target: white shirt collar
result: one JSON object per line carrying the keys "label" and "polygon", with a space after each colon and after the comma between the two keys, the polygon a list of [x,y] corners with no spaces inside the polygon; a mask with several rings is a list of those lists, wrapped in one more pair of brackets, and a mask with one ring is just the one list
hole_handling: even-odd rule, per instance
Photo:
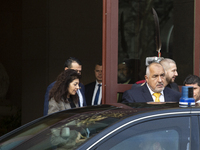
{"label": "white shirt collar", "polygon": [[96,80],[96,86],[98,86],[98,84],[101,84],[102,86],[102,83],[97,83],[99,82]]}
{"label": "white shirt collar", "polygon": [[[148,87],[148,83],[146,83],[147,86],[149,90],[151,95],[154,95],[152,94],[156,92],[153,92],[149,86]],[[163,94],[163,90],[159,93],[161,93],[162,96]]]}
{"label": "white shirt collar", "polygon": [[77,92],[79,98],[80,106],[81,107],[83,107],[83,97],[80,91],[80,89],[78,89]]}
{"label": "white shirt collar", "polygon": [[196,103],[200,103],[200,100],[197,100]]}

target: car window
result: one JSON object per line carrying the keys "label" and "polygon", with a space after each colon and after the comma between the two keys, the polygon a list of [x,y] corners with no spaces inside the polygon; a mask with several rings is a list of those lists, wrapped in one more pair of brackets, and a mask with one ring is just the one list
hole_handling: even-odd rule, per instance
{"label": "car window", "polygon": [[[48,149],[56,149],[60,148],[67,149],[74,149],[103,130],[109,126],[116,122],[123,117],[131,113],[135,113],[135,110],[131,109],[132,110],[116,109],[111,110],[105,111],[100,112],[96,111],[90,113],[70,114],[71,113],[66,114],[66,119],[63,114],[62,117],[59,117],[59,115],[52,116],[44,121],[37,122],[37,123],[32,125],[20,132],[14,136],[14,135],[3,142],[0,142],[0,150],[6,150],[10,149],[17,150],[27,149],[31,150]],[[55,118],[60,118],[60,119],[55,120]]]}
{"label": "car window", "polygon": [[189,150],[190,142],[190,118],[188,117],[176,117],[178,118],[173,118],[159,119],[150,121],[146,121],[135,125],[130,126],[124,130],[124,129],[119,133],[113,136],[108,139],[103,143],[96,148],[98,150],[106,149],[109,150],[142,150]]}
{"label": "car window", "polygon": [[14,148],[19,145],[30,139],[39,133],[43,132],[44,131],[53,125],[62,120],[68,117],[70,117],[74,115],[72,114],[61,114],[57,115],[52,115],[47,117],[43,119],[39,119],[38,121],[35,121],[35,123],[28,125],[25,127],[13,133],[9,136],[5,138],[0,141],[0,150],[8,150]]}
{"label": "car window", "polygon": [[139,150],[152,150],[156,149],[161,150],[165,150],[165,146],[166,147],[169,149],[178,150],[178,144],[179,138],[178,133],[177,131],[172,129],[173,130],[171,130],[151,131],[151,132],[138,135],[130,137],[111,148],[109,149],[112,150],[117,150],[128,149],[132,146],[130,145],[134,145],[134,148],[132,149]]}

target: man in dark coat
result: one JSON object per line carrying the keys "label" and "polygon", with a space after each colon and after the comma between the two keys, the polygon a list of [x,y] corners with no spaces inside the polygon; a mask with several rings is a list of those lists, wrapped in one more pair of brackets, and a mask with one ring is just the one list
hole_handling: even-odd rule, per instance
{"label": "man in dark coat", "polygon": [[96,64],[95,67],[94,71],[95,75],[96,81],[93,82],[86,85],[85,86],[85,94],[87,106],[93,105],[97,105],[103,103],[101,102],[102,98],[102,62],[100,62]]}
{"label": "man in dark coat", "polygon": [[[163,66],[165,70],[165,74],[166,78],[165,85],[170,88],[174,90],[179,92],[179,88],[177,84],[175,83],[175,79],[178,75],[177,68],[175,61],[171,59],[167,58],[163,59],[159,62],[162,66]],[[142,85],[147,81],[143,80],[140,80],[142,81],[139,81],[133,84],[132,87],[133,88],[138,87]]]}
{"label": "man in dark coat", "polygon": [[189,86],[193,87],[193,99],[194,97],[196,104],[197,102],[199,107],[200,102],[200,77],[195,75],[188,75],[184,81],[183,84],[185,86]]}
{"label": "man in dark coat", "polygon": [[175,79],[178,75],[176,63],[174,60],[167,58],[166,58],[162,60],[161,59],[160,64],[164,67],[165,71],[166,81],[166,86],[174,90],[179,91],[178,85],[175,83]]}
{"label": "man in dark coat", "polygon": [[178,102],[181,96],[181,93],[171,89],[167,87],[165,87],[165,73],[164,69],[161,64],[157,63],[158,62],[154,62],[147,66],[146,73],[145,77],[146,83],[139,87],[136,87],[129,90],[125,91],[123,95],[122,100],[123,103],[128,102]]}

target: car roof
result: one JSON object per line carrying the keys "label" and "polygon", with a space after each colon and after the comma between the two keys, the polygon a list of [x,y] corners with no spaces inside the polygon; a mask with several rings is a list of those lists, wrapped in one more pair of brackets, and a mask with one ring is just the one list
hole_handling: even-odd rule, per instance
{"label": "car roof", "polygon": [[[168,109],[176,108],[177,109],[182,109],[179,107],[179,103],[174,103],[158,102],[159,103],[153,102],[150,102],[146,103],[111,103],[94,106],[90,106],[77,108],[73,109],[65,110],[57,113],[78,113],[76,114],[82,113],[95,111],[102,112],[106,111],[119,109],[130,110],[136,110],[132,112],[139,113],[141,113],[148,112],[152,110]],[[191,109],[191,107],[186,107],[189,109]],[[56,112],[55,114],[57,114]]]}
{"label": "car roof", "polygon": [[[13,135],[17,135],[21,130],[27,129],[32,126],[45,123],[47,125],[48,125],[47,129],[50,129],[55,126],[63,123],[65,124],[70,122],[74,120],[74,119],[78,120],[82,123],[85,124],[89,124],[93,125],[96,121],[98,125],[100,125],[104,124],[106,128],[101,128],[103,129],[95,136],[97,139],[101,136],[110,130],[112,130],[112,126],[118,126],[126,122],[130,122],[134,119],[141,118],[161,117],[163,116],[162,114],[168,115],[172,114],[174,115],[185,114],[190,115],[192,110],[192,109],[197,110],[195,113],[199,113],[200,112],[198,107],[189,107],[183,108],[179,107],[179,103],[156,103],[151,102],[149,103],[117,103],[107,104],[77,108],[68,110],[65,110],[42,117],[35,120],[26,124],[15,130],[1,137],[0,136],[0,141],[4,140],[4,141]],[[86,142],[83,146],[87,143],[88,142]]]}
{"label": "car roof", "polygon": [[[88,141],[88,143],[91,143],[91,141],[101,141],[111,133],[116,132],[118,132],[119,131],[115,129],[120,129],[125,127],[131,125],[133,122],[137,124],[137,123],[153,119],[157,119],[159,118],[163,119],[163,117],[184,116],[189,116],[195,113],[200,113],[199,108],[200,107],[179,107],[179,103],[127,103],[123,104],[119,103],[113,103],[109,105],[116,108],[115,112],[120,111],[120,107],[121,109],[121,113],[123,110],[127,110],[131,113],[128,113],[125,115],[111,126],[104,130],[93,138]],[[84,148],[88,146],[90,146],[85,143],[80,147],[80,149]]]}
{"label": "car roof", "polygon": [[71,116],[73,119],[73,116],[80,116],[84,114],[85,117],[91,116],[95,116],[97,114],[114,114],[114,113],[118,115],[123,113],[124,114],[119,116],[120,119],[118,120],[121,120],[130,116],[132,116],[141,113],[147,113],[158,110],[169,109],[175,108],[180,109],[178,103],[123,103],[112,103],[110,104],[105,104],[94,106],[90,106],[77,108],[73,109],[65,110],[58,112],[45,116],[41,117],[26,124],[4,135],[0,137],[0,141],[3,138],[8,136],[20,130],[38,122],[44,120],[50,120],[54,118],[60,118],[60,120],[65,120],[66,117],[70,118]]}

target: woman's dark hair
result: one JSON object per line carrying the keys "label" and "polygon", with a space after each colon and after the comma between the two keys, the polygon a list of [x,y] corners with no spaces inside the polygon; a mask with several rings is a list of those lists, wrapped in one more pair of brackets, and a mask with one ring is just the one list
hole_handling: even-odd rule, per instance
{"label": "woman's dark hair", "polygon": [[[54,85],[50,91],[49,97],[49,101],[53,96],[56,102],[59,102],[61,99],[66,100],[67,100],[67,96],[69,91],[68,92],[69,85],[73,80],[78,79],[80,80],[80,76],[77,72],[77,71],[72,69],[69,69],[65,70],[58,76],[56,81]],[[70,97],[74,102],[78,102],[78,97],[77,92],[75,95],[71,95]]]}

